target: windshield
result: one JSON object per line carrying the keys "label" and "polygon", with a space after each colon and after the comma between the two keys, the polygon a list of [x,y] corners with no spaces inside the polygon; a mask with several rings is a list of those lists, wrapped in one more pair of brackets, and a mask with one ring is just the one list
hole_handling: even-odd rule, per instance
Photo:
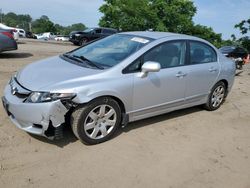
{"label": "windshield", "polygon": [[93,28],[88,28],[83,31],[85,32],[90,32],[94,30]]}
{"label": "windshield", "polygon": [[140,49],[151,41],[153,40],[151,39],[137,36],[121,34],[116,34],[105,38],[89,44],[70,53],[70,55],[79,57],[83,57],[104,67],[111,67],[116,65]]}

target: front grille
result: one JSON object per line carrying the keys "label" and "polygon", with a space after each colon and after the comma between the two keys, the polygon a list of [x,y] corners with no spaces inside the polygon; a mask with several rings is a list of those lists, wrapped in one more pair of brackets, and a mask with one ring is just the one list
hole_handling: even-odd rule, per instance
{"label": "front grille", "polygon": [[24,99],[25,99],[30,95],[31,91],[22,86],[16,79],[15,77],[13,78],[12,78],[9,84],[10,86],[12,95],[14,95],[19,98]]}

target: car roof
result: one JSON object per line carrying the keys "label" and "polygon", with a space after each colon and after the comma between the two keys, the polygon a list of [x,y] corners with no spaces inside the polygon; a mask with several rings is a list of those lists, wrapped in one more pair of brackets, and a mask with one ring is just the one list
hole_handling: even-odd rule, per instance
{"label": "car roof", "polygon": [[124,32],[119,34],[126,34],[138,36],[144,37],[148,38],[157,39],[168,37],[174,36],[178,38],[181,37],[179,38],[183,37],[187,38],[187,37],[191,39],[197,39],[202,40],[199,38],[187,35],[175,33],[167,32],[163,32],[147,31],[135,31],[133,32]]}
{"label": "car roof", "polygon": [[117,31],[117,29],[110,28],[104,27],[91,27],[87,29],[104,29],[108,30]]}

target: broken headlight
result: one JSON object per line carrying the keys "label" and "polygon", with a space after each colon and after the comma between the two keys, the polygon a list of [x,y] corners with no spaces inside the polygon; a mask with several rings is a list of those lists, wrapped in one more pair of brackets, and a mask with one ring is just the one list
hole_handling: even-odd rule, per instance
{"label": "broken headlight", "polygon": [[35,103],[49,102],[59,100],[65,100],[74,98],[77,95],[73,93],[58,93],[42,92],[32,92],[27,99],[26,102]]}

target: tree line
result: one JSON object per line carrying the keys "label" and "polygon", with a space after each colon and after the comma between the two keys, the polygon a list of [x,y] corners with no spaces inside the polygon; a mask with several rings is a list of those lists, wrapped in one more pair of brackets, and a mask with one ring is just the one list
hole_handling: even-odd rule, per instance
{"label": "tree line", "polygon": [[43,15],[38,19],[33,20],[31,16],[28,14],[16,14],[12,12],[8,12],[10,13],[4,14],[2,16],[3,23],[11,27],[16,27],[21,28],[27,31],[31,31],[34,33],[38,33],[51,32],[58,33],[63,35],[67,35],[72,31],[84,30],[87,27],[82,23],[76,23],[69,26],[64,26],[57,24],[53,23],[49,18],[48,16],[44,15]]}
{"label": "tree line", "polygon": [[[103,17],[100,19],[99,26],[118,28],[125,31],[144,30],[165,31],[186,34],[196,36],[207,40],[213,44],[217,47],[220,47],[224,45],[241,45],[246,48],[250,51],[250,39],[247,37],[242,37],[238,39],[233,35],[232,35],[231,39],[226,40],[222,40],[222,35],[217,33],[210,27],[194,23],[193,20],[194,15],[197,13],[197,9],[194,5],[193,1],[189,0],[119,0],[104,0],[105,3],[101,6],[99,10],[103,13]],[[235,28],[238,28],[242,34],[246,34],[250,29],[249,27],[250,19],[244,20],[240,23],[235,25]]]}
{"label": "tree line", "polygon": [[[224,45],[241,45],[250,51],[250,41],[249,37],[244,37],[242,36],[250,31],[250,18],[242,21],[234,26],[241,31],[242,37],[237,39],[233,34],[229,40],[222,40],[222,34],[214,32],[213,28],[198,24],[193,23],[193,17],[198,12],[192,0],[117,0],[104,0],[104,4],[98,9],[103,15],[99,21],[99,25],[103,27],[109,27],[117,29],[120,31],[143,31],[147,30],[160,31],[165,31],[186,34],[199,37],[209,41],[217,47],[220,47]],[[72,31],[79,30],[83,30],[87,27],[82,23],[78,23],[67,26],[63,26],[54,23],[45,15],[41,16],[39,19],[33,20],[31,16],[27,14],[16,14],[12,12],[2,15],[4,23],[9,26],[22,28],[28,31],[31,29],[33,33],[53,32],[67,35]]]}

